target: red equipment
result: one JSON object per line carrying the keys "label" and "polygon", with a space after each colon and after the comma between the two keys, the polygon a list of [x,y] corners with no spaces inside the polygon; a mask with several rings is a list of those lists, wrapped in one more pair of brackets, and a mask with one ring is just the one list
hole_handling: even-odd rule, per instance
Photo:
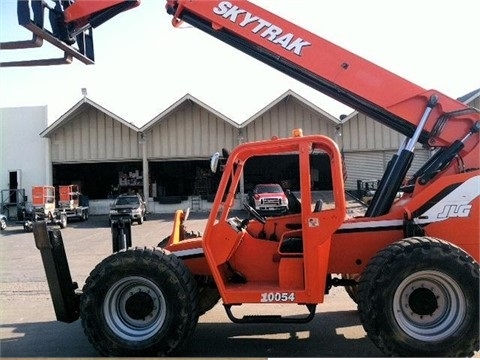
{"label": "red equipment", "polygon": [[58,185],[59,192],[59,196],[58,205],[61,210],[66,213],[67,217],[72,218],[77,218],[83,221],[87,220],[89,216],[89,208],[88,199],[84,196],[81,193],[78,185]]}
{"label": "red equipment", "polygon": [[26,231],[31,231],[34,222],[41,221],[45,221],[51,224],[58,224],[61,228],[65,228],[67,225],[67,216],[65,212],[56,208],[55,199],[55,187],[51,186],[32,186],[32,209],[26,208],[23,212],[23,226]]}

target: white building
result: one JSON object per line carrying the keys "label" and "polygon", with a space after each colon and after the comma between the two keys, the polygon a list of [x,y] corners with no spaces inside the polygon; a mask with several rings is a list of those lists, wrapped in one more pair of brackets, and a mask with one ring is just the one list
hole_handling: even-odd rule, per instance
{"label": "white building", "polygon": [[[1,212],[10,217],[16,217],[17,206],[25,200],[31,201],[31,186],[52,184],[51,163],[49,159],[49,141],[39,135],[48,126],[47,106],[35,106],[33,107],[0,108],[0,168]],[[25,189],[24,194],[16,189]]]}

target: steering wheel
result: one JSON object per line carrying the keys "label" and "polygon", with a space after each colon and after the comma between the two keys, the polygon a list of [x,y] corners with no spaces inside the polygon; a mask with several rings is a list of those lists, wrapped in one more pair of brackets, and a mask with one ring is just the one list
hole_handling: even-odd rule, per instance
{"label": "steering wheel", "polygon": [[264,224],[266,223],[266,219],[262,216],[252,207],[247,203],[243,203],[244,208],[257,220],[261,223]]}

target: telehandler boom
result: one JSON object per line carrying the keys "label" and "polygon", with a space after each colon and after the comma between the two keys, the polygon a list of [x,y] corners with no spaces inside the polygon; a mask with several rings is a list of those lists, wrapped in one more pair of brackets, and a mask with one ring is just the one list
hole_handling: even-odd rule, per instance
{"label": "telehandler boom", "polygon": [[[357,302],[361,320],[369,337],[385,354],[395,356],[472,356],[479,347],[479,290],[480,200],[479,111],[434,90],[426,90],[248,1],[167,0],[166,9],[175,27],[185,22],[335,99],[404,134],[406,140],[391,161],[364,216],[347,216],[341,155],[336,144],[324,135],[303,136],[298,129],[290,138],[242,144],[225,157],[212,156],[212,171],[225,160],[222,178],[202,237],[184,238],[186,214],[182,211],[176,212],[173,233],[161,246],[151,249],[130,248],[107,257],[92,271],[81,292],[75,292],[70,277],[46,267],[58,319],[69,322],[81,317],[85,332],[93,345],[103,355],[149,356],[175,354],[193,333],[199,316],[210,309],[221,299],[229,318],[237,323],[310,322],[331,286],[348,286]],[[261,156],[296,169],[291,177],[298,195],[299,208],[277,217],[265,218],[245,203],[250,218],[241,219],[231,214],[248,163]],[[138,5],[137,1],[98,1],[78,0],[70,4],[64,1],[56,36],[64,45],[86,29],[96,26],[120,11]],[[306,315],[299,317],[268,315],[237,316],[231,308],[251,302],[263,307],[280,303],[306,305]],[[45,261],[63,264],[68,269],[59,233],[35,224],[35,239]],[[331,180],[328,202],[311,189],[313,171],[319,158],[328,159],[329,171],[322,169]],[[417,142],[434,151],[434,155],[410,179],[406,179]],[[399,190],[404,195],[396,201]]]}

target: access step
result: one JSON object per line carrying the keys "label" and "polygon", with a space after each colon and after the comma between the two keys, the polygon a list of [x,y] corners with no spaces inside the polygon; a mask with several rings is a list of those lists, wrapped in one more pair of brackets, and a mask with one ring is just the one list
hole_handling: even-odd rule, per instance
{"label": "access step", "polygon": [[240,318],[234,316],[231,310],[232,305],[224,305],[228,318],[234,323],[250,324],[255,323],[290,323],[301,324],[310,322],[314,318],[316,311],[316,304],[308,304],[304,306],[306,306],[308,310],[309,314],[303,317],[284,317],[280,315],[246,315]]}

